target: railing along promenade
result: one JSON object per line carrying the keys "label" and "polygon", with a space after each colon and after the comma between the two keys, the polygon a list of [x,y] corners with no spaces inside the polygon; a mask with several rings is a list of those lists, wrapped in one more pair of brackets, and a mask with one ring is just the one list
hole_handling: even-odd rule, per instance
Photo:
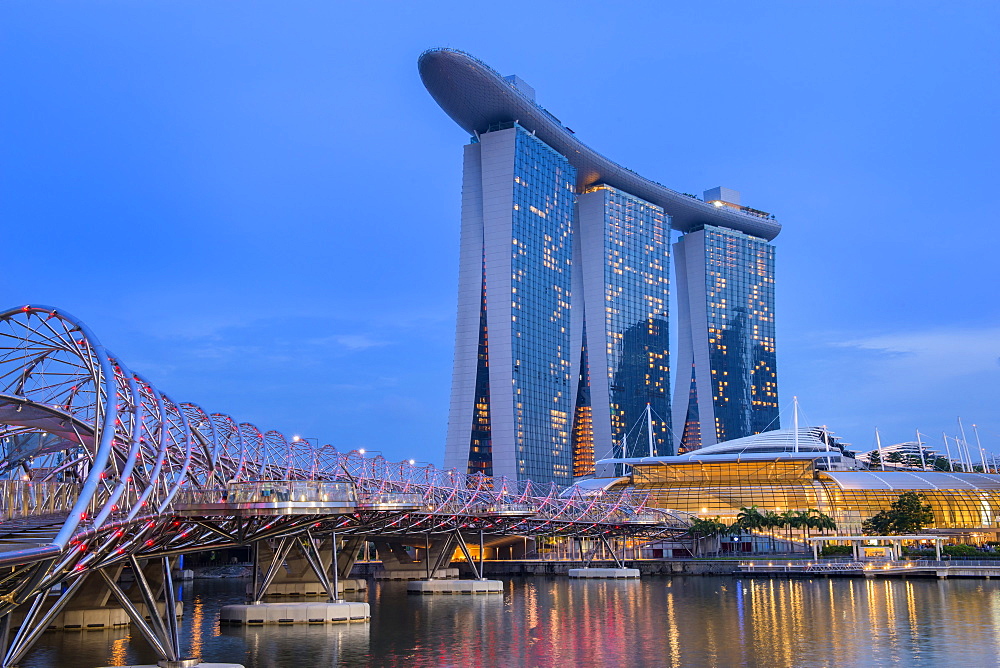
{"label": "railing along promenade", "polygon": [[740,561],[738,573],[749,575],[844,575],[864,577],[909,576],[922,576],[943,578],[952,577],[1000,577],[1000,559],[994,560],[962,559],[936,560],[913,559],[891,560],[874,559],[861,561],[853,560],[823,559],[818,561],[795,560],[783,561],[763,559]]}
{"label": "railing along promenade", "polygon": [[[390,462],[294,438],[172,399],[106,349],[82,322],[52,307],[24,306],[0,313],[0,438],[2,442],[0,566],[6,573],[0,580],[0,640],[11,630],[11,613],[20,606],[27,608],[23,623],[0,650],[0,667],[18,662],[49,621],[93,572],[115,587],[108,574],[123,563],[140,572],[140,559],[160,558],[168,581],[171,556],[212,548],[251,544],[294,536],[349,535],[364,536],[458,534],[467,530],[501,535],[650,536],[683,532],[689,523],[683,516],[645,507],[644,497],[628,495],[563,498],[560,487]],[[158,634],[132,619],[167,660],[176,660],[176,625],[165,618]],[[48,608],[47,594],[56,584],[63,584],[63,594]]]}

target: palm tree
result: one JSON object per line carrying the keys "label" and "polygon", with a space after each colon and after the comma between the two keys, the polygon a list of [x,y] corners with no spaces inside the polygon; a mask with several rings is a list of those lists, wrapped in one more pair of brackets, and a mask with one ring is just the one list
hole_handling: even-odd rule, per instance
{"label": "palm tree", "polygon": [[813,526],[810,520],[814,511],[814,509],[808,509],[804,511],[797,511],[797,524],[798,528],[802,529],[804,534],[804,538],[808,540],[810,537],[809,529]]}
{"label": "palm tree", "polygon": [[[769,529],[776,529],[782,527],[782,519],[781,515],[773,511],[765,511],[763,514],[763,518],[762,527]],[[776,545],[773,533],[769,531],[768,535],[772,553],[776,551]]]}
{"label": "palm tree", "polygon": [[786,537],[786,542],[791,543],[791,529],[796,526],[796,511],[789,510],[782,513],[778,514],[781,524],[785,529]]}
{"label": "palm tree", "polygon": [[810,509],[809,512],[812,513],[810,526],[821,530],[825,534],[826,529],[835,531],[837,529],[837,525],[833,518],[815,509]]}
{"label": "palm tree", "polygon": [[805,534],[806,541],[805,544],[807,553],[809,549],[809,510],[794,510],[792,514],[791,524],[793,529],[797,529]]}
{"label": "palm tree", "polygon": [[741,507],[737,517],[736,525],[742,530],[750,531],[757,529],[762,528],[764,516],[759,511],[755,505],[750,507]]}
{"label": "palm tree", "polygon": [[731,527],[720,520],[719,516],[710,519],[704,518],[695,518],[688,529],[688,534],[691,535],[696,552],[700,554],[702,550],[702,539],[725,535],[731,531]]}
{"label": "palm tree", "polygon": [[755,531],[764,527],[764,517],[760,512],[755,505],[750,507],[741,507],[737,516],[737,520],[734,526],[739,531],[751,534]]}
{"label": "palm tree", "polygon": [[802,525],[806,530],[806,537],[808,543],[809,534],[808,529],[816,529],[825,534],[826,529],[836,530],[837,526],[834,520],[829,516],[814,508],[810,508],[802,514]]}

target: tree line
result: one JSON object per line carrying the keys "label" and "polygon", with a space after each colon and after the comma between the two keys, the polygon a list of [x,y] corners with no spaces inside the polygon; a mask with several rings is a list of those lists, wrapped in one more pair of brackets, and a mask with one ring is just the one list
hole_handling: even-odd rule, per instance
{"label": "tree line", "polygon": [[[734,524],[724,523],[718,515],[713,518],[694,518],[687,532],[694,540],[712,537],[735,535],[757,531],[785,529],[789,541],[793,530],[804,530],[806,538],[810,537],[810,530],[816,530],[823,534],[837,529],[837,523],[828,515],[812,508],[803,511],[791,510],[779,513],[774,511],[761,511],[755,506],[741,507]],[[934,523],[932,508],[924,495],[913,492],[903,492],[888,508],[865,520],[862,524],[862,533],[866,535],[900,535],[917,533]],[[774,538],[771,534],[772,549],[774,546]]]}
{"label": "tree line", "polygon": [[810,535],[810,530],[817,530],[823,533],[836,530],[838,524],[828,515],[812,508],[803,511],[791,510],[779,513],[774,511],[761,511],[755,506],[741,508],[734,523],[727,524],[718,516],[711,518],[697,518],[693,520],[688,532],[692,538],[697,539],[719,536],[735,535],[770,529],[785,529],[790,540],[792,530],[804,530],[807,539]]}

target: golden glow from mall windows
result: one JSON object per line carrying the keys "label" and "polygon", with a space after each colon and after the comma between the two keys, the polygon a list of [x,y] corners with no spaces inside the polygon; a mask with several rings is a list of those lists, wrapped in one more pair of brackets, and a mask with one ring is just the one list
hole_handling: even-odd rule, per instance
{"label": "golden glow from mall windows", "polygon": [[[616,492],[632,486],[638,493],[648,493],[650,506],[714,517],[718,516],[726,523],[734,523],[741,507],[755,506],[761,511],[807,510],[813,508],[832,517],[837,523],[839,533],[860,533],[862,521],[889,507],[905,489],[842,489],[833,476],[814,469],[812,460],[784,460],[786,461],[702,462],[633,467],[631,483],[620,483],[611,489]],[[920,489],[934,513],[934,527],[938,529],[996,529],[1000,524],[1000,491],[987,489]]]}

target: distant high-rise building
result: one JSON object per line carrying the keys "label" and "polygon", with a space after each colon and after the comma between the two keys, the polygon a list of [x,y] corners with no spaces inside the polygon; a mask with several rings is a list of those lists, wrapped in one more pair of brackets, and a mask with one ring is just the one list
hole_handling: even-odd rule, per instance
{"label": "distant high-rise building", "polygon": [[771,240],[781,228],[774,221],[742,207],[718,206],[672,191],[619,166],[579,142],[572,131],[534,101],[534,90],[517,76],[503,77],[465,52],[437,48],[420,55],[419,68],[423,82],[437,102],[472,137],[464,157],[458,314],[453,380],[445,465],[472,473],[568,484],[575,477],[594,473],[594,460],[609,456],[671,455],[677,438],[671,435],[669,329],[670,228],[691,232],[710,227]]}

